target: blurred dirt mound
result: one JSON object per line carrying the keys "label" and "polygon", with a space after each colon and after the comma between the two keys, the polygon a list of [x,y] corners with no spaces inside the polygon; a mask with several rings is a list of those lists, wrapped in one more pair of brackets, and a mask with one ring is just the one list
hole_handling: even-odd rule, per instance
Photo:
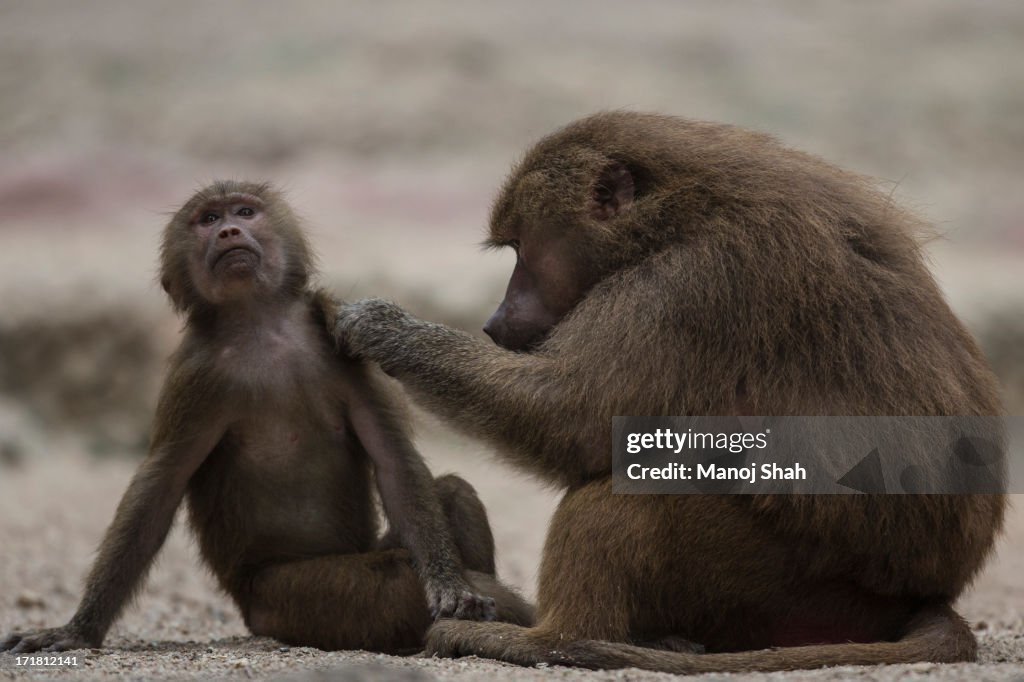
{"label": "blurred dirt mound", "polygon": [[145,448],[164,353],[150,317],[128,307],[114,307],[0,322],[0,394],[20,405],[50,433],[78,432],[85,437],[87,447],[96,454]]}

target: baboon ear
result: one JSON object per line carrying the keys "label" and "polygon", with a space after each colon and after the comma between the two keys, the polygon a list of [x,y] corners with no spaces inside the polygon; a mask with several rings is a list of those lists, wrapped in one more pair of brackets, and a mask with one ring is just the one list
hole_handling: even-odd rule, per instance
{"label": "baboon ear", "polygon": [[182,308],[182,286],[175,286],[175,282],[171,275],[162,275],[160,282],[162,287],[169,297],[175,310],[180,311]]}
{"label": "baboon ear", "polygon": [[597,220],[607,220],[617,215],[631,204],[634,198],[634,182],[633,177],[629,170],[620,162],[614,162],[603,168],[592,191],[591,213]]}

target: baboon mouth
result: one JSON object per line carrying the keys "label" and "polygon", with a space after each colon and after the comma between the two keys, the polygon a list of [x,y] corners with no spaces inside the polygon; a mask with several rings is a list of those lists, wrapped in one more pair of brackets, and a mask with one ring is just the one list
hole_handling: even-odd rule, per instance
{"label": "baboon mouth", "polygon": [[223,261],[229,264],[232,262],[246,262],[253,259],[258,261],[259,255],[253,250],[246,247],[235,247],[226,250],[217,256],[213,264],[215,267]]}

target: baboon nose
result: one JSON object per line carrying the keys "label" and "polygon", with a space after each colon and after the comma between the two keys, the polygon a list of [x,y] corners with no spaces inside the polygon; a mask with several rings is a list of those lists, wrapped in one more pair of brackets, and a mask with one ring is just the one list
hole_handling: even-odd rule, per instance
{"label": "baboon nose", "polygon": [[220,231],[218,236],[221,240],[232,236],[237,236],[242,232],[236,227],[226,227]]}
{"label": "baboon nose", "polygon": [[502,338],[507,332],[507,326],[502,307],[500,307],[488,318],[483,327],[483,332],[497,345],[502,346]]}

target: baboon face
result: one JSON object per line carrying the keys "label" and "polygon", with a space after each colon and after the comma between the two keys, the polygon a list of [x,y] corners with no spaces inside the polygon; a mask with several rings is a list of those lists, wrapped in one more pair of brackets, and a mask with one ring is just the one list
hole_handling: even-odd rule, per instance
{"label": "baboon face", "polygon": [[545,238],[543,234],[535,234],[522,239],[512,239],[508,245],[516,251],[516,262],[503,300],[484,326],[484,332],[500,346],[517,351],[529,350],[543,340],[547,334],[572,308],[583,294],[580,285],[579,269],[565,239],[554,240]]}
{"label": "baboon face", "polygon": [[298,280],[290,286],[306,282],[309,256],[303,238],[298,233],[294,217],[282,212],[279,202],[260,185],[224,183],[199,192],[171,221],[164,232],[162,284],[179,309],[189,309],[200,303],[219,305],[284,290],[289,280]]}
{"label": "baboon face", "polygon": [[612,162],[599,170],[588,173],[593,179],[586,186],[587,195],[580,198],[584,209],[552,211],[547,207],[537,208],[525,197],[537,193],[536,184],[548,185],[546,172],[535,170],[514,175],[496,204],[488,245],[514,248],[517,259],[502,302],[484,326],[484,330],[498,345],[514,351],[529,351],[542,342],[554,326],[568,314],[602,276],[599,240],[596,233],[603,227],[595,224],[610,221],[629,208],[633,197],[633,182],[629,171],[619,163]]}

